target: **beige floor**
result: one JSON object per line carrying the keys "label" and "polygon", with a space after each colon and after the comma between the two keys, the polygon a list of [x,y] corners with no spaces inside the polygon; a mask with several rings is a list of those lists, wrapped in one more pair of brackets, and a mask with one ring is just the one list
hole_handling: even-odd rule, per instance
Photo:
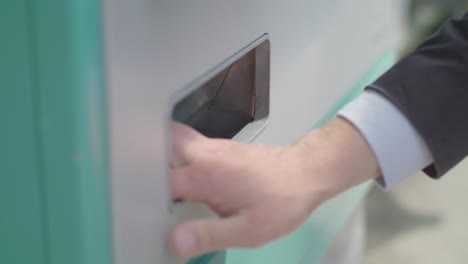
{"label": "beige floor", "polygon": [[368,235],[366,257],[366,264],[408,263],[415,264],[421,263],[428,264],[445,263],[449,264],[468,263],[468,160],[466,160],[440,180],[434,181],[421,174],[413,176],[391,191],[386,193],[377,188],[373,189],[367,198],[367,221]]}

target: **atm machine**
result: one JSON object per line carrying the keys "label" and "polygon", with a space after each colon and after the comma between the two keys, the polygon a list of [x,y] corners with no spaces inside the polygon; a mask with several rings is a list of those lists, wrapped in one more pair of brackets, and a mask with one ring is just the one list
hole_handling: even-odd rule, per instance
{"label": "atm machine", "polygon": [[328,257],[344,255],[346,246],[363,242],[349,237],[350,243],[338,245],[352,227],[349,223],[371,183],[363,184],[329,201],[312,214],[306,223],[291,234],[257,249],[229,249],[188,260],[179,259],[171,254],[166,242],[168,234],[177,223],[195,217],[214,217],[197,204],[173,203],[169,186],[170,120],[177,120],[190,125],[206,135],[262,144],[287,144],[330,118],[345,104],[361,92],[363,87],[392,65],[400,37],[401,2],[392,0],[296,0],[292,1],[262,0],[215,1],[113,0],[16,0],[0,2],[0,121],[0,263],[11,264],[208,264],[250,264],[257,263],[280,264],[331,263]]}

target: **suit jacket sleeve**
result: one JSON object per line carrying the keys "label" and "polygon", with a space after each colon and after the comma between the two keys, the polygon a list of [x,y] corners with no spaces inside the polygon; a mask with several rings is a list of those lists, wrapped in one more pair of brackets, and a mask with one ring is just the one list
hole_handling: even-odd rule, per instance
{"label": "suit jacket sleeve", "polygon": [[[427,145],[434,159],[433,163],[423,170],[431,177],[438,178],[462,160],[468,153],[468,12],[464,17],[458,20],[450,20],[444,23],[439,30],[412,53],[403,59],[371,85],[366,88],[380,93],[394,104],[401,111],[420,134]],[[405,151],[403,145],[401,151]]]}

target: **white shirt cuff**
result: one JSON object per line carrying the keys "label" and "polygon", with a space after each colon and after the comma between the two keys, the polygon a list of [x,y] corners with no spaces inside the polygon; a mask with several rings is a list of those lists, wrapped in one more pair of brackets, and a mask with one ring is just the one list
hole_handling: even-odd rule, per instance
{"label": "white shirt cuff", "polygon": [[383,189],[388,190],[395,186],[403,180],[432,163],[433,159],[431,154],[426,144],[418,133],[404,115],[390,102],[386,98],[374,91],[366,91],[340,110],[338,115],[346,119],[356,127],[367,141],[374,153],[379,164],[382,174],[376,181]]}

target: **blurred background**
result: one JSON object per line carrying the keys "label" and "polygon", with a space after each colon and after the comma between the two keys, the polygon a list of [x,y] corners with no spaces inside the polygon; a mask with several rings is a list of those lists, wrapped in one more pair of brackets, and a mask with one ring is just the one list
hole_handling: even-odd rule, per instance
{"label": "blurred background", "polygon": [[[383,264],[392,263],[467,263],[468,257],[468,212],[467,208],[468,198],[468,158],[441,179],[436,181],[429,178],[422,173],[413,176],[389,192],[384,192],[374,186],[367,198],[367,213],[366,222],[368,234],[366,248],[366,263],[370,264],[375,263]],[[462,16],[468,9],[468,1],[450,0],[415,0],[405,2],[406,8],[404,34],[400,57],[412,50],[435,31],[446,18]]]}

